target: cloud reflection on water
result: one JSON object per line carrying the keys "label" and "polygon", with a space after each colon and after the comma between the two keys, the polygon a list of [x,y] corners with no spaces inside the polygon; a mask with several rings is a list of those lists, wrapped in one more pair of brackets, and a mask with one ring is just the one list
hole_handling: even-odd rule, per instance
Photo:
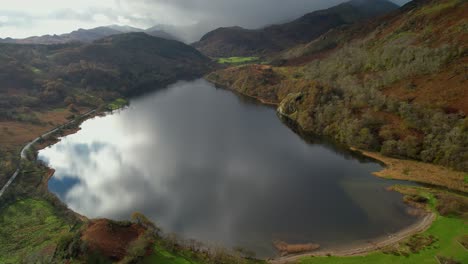
{"label": "cloud reflection on water", "polygon": [[[78,133],[66,137],[59,143],[40,152],[40,158],[57,170],[49,186],[74,210],[87,216],[126,219],[134,211],[140,211],[151,217],[168,232],[175,232],[187,238],[196,238],[230,247],[240,245],[254,249],[261,255],[272,254],[271,241],[277,238],[293,242],[317,242],[327,245],[337,241],[344,243],[358,239],[364,239],[394,231],[415,221],[405,213],[405,208],[398,194],[382,191],[389,183],[371,176],[370,172],[380,169],[378,164],[361,162],[327,145],[307,144],[277,120],[273,109],[245,102],[228,91],[217,89],[203,80],[178,83],[169,88],[132,101],[130,108],[107,116],[86,121]],[[69,185],[62,182],[67,179],[76,179]]]}

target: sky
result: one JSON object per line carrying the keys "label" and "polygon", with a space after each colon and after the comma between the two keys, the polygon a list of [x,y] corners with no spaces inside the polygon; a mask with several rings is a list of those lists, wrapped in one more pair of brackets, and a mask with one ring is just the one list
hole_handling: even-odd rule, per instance
{"label": "sky", "polygon": [[[38,35],[67,33],[80,28],[90,28],[114,24],[121,25],[128,25],[141,28],[147,28],[158,24],[182,26],[201,23],[210,25],[214,28],[222,26],[231,26],[236,25],[251,28],[255,28],[274,23],[278,23],[295,18],[312,11],[329,7],[345,1],[346,0],[98,0],[0,0],[0,38],[6,37],[21,38]],[[410,0],[391,0],[398,4],[404,4]]]}

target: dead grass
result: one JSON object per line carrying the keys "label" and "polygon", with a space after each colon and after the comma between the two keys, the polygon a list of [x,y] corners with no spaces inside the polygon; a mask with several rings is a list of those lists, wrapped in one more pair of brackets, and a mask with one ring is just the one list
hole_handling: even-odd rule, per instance
{"label": "dead grass", "polygon": [[468,183],[465,181],[466,173],[452,170],[448,168],[431,164],[409,160],[404,160],[387,157],[375,152],[361,151],[360,152],[367,156],[383,162],[387,167],[382,170],[373,174],[383,178],[402,180],[405,180],[422,183],[445,187],[457,191],[468,192]]}
{"label": "dead grass", "polygon": [[[26,122],[12,121],[0,121],[0,146],[6,149],[11,150],[19,149],[27,143],[33,140],[42,134],[52,129],[69,121],[67,118],[73,113],[66,109],[57,109],[41,112],[35,112],[42,124],[34,124]],[[89,108],[82,108],[78,110],[81,113],[89,112]]]}
{"label": "dead grass", "polygon": [[467,250],[468,250],[468,235],[463,235],[459,240],[460,244]]}
{"label": "dead grass", "polygon": [[206,79],[218,85],[256,99],[265,104],[278,105],[288,94],[311,90],[316,86],[316,82],[307,80],[303,76],[303,68],[299,67],[275,67],[263,65],[249,65],[247,66],[233,67],[212,73],[206,76]]}
{"label": "dead grass", "polygon": [[291,254],[295,254],[314,251],[320,248],[320,245],[311,243],[303,244],[289,244],[283,241],[275,241],[274,243],[274,247],[280,252],[282,256],[290,255]]}
{"label": "dead grass", "polygon": [[[442,107],[447,112],[454,112],[461,111],[468,115],[468,57],[464,57],[452,63],[439,72],[431,75],[418,76],[397,83],[385,89],[384,93],[389,96],[404,101],[409,101],[425,105]],[[408,84],[412,84],[410,89]]]}
{"label": "dead grass", "polygon": [[29,123],[10,121],[2,121],[0,124],[0,145],[7,149],[11,150],[15,148],[18,148],[24,145],[28,142],[34,139],[39,135],[45,133],[53,127],[52,125],[36,125]]}
{"label": "dead grass", "polygon": [[28,142],[35,139],[40,135],[48,131],[56,126],[67,122],[66,117],[71,113],[64,109],[65,110],[57,111],[40,112],[36,113],[38,117],[42,124],[41,125],[24,122],[14,121],[0,121],[0,145],[8,149],[18,148],[24,145]]}
{"label": "dead grass", "polygon": [[436,208],[439,213],[443,216],[452,216],[461,217],[464,219],[468,219],[468,198],[460,196],[451,195],[443,192],[435,193],[438,201]]}
{"label": "dead grass", "polygon": [[144,233],[144,228],[135,224],[127,223],[129,224],[124,224],[105,219],[100,219],[90,222],[87,229],[83,232],[82,239],[84,241],[88,244],[90,250],[97,252],[113,260],[121,260],[126,256],[128,247],[131,242],[135,241],[138,237]]}

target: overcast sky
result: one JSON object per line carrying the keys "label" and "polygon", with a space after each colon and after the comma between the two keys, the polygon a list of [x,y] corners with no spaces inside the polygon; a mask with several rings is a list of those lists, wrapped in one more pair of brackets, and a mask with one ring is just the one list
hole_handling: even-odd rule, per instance
{"label": "overcast sky", "polygon": [[[72,0],[0,0],[0,38],[9,37],[20,38],[37,35],[66,33],[81,28],[91,28],[110,24],[129,25],[144,28],[159,24],[186,25],[209,21],[215,27],[236,25],[253,28],[294,18],[315,10],[332,6],[346,0]],[[410,0],[392,0],[400,5]]]}

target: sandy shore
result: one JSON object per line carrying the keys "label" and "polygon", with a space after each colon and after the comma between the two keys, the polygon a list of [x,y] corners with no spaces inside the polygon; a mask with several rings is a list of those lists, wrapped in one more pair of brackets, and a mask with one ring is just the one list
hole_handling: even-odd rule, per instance
{"label": "sandy shore", "polygon": [[[316,257],[332,255],[333,256],[351,256],[364,255],[398,243],[403,240],[415,234],[420,233],[428,229],[436,218],[436,214],[427,211],[424,216],[416,223],[396,233],[386,236],[374,239],[367,242],[360,242],[335,248],[327,249],[321,249],[311,252],[294,255],[283,256],[269,261],[269,263],[278,264],[294,263],[304,257],[316,256]],[[432,183],[420,175],[424,174],[427,178],[428,173],[435,177],[448,170],[439,166],[412,161],[401,160],[385,157],[377,153],[363,151],[352,148],[352,150],[361,152],[364,155],[378,160],[386,164],[386,168],[373,174],[379,177],[427,183]],[[450,171],[453,179],[451,183],[455,182],[458,184],[452,184],[460,188],[454,188],[464,190],[464,187],[459,185],[460,177],[457,172]],[[406,168],[415,166],[417,163],[418,173],[406,174],[402,172]],[[447,181],[444,185],[438,182],[438,185],[447,186]],[[427,165],[431,169],[426,169]]]}
{"label": "sandy shore", "polygon": [[324,249],[302,254],[281,257],[269,261],[269,263],[276,264],[294,263],[303,257],[318,256],[326,256],[330,255],[335,256],[351,256],[364,255],[381,249],[388,246],[393,245],[415,234],[420,233],[428,229],[436,218],[435,214],[429,211],[420,221],[396,233],[364,243],[347,246],[334,249]]}
{"label": "sandy shore", "polygon": [[399,159],[383,156],[382,154],[374,152],[360,150],[353,148],[351,149],[359,152],[366,156],[383,162],[386,166],[380,171],[373,173],[374,175],[382,178],[409,181],[443,187],[453,190],[468,193],[468,184],[465,180],[466,173],[460,171],[456,171],[442,166],[410,160]]}

